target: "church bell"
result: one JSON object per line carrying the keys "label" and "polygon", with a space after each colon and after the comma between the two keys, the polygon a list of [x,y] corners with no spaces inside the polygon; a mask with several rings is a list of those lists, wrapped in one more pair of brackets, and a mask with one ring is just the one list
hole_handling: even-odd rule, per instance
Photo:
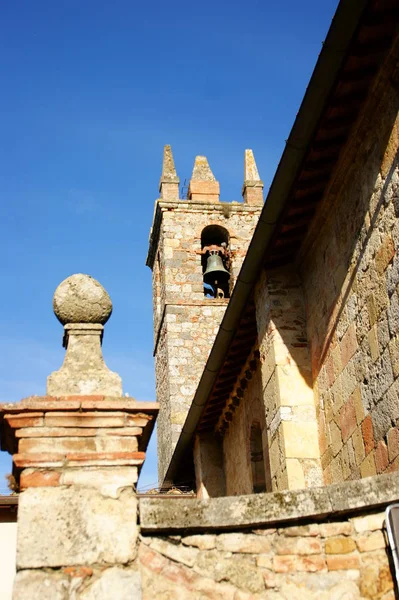
{"label": "church bell", "polygon": [[230,277],[230,273],[224,267],[222,259],[218,252],[211,252],[207,260],[207,265],[203,277],[205,283],[212,285],[216,282],[222,283],[227,282]]}

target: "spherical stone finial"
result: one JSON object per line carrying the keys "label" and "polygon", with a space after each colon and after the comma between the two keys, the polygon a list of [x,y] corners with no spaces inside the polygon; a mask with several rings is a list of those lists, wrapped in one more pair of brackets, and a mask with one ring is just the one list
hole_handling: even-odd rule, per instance
{"label": "spherical stone finial", "polygon": [[112,303],[110,297],[107,292],[99,282],[90,276],[85,274],[75,274],[65,279],[55,290],[53,301],[53,309],[56,316],[60,322],[64,325],[68,323],[92,323],[105,324],[108,320],[112,312]]}

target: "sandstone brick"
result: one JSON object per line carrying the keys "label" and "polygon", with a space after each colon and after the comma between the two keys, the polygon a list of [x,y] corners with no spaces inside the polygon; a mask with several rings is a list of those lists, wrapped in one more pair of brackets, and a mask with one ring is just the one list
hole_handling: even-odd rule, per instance
{"label": "sandstone brick", "polygon": [[90,428],[103,427],[123,427],[125,424],[125,414],[120,412],[107,412],[106,414],[99,412],[73,413],[75,412],[48,412],[45,416],[45,427],[86,427]]}
{"label": "sandstone brick", "polygon": [[39,427],[43,425],[43,412],[32,412],[30,413],[22,413],[14,415],[12,414],[4,414],[4,420],[14,429],[29,427]]}
{"label": "sandstone brick", "polygon": [[359,533],[363,533],[369,531],[382,530],[384,525],[385,517],[385,512],[381,512],[363,516],[365,517],[356,517],[352,519],[352,522],[356,532]]}
{"label": "sandstone brick", "polygon": [[172,544],[162,539],[152,538],[150,545],[152,549],[173,560],[184,565],[191,567],[195,564],[199,551],[198,549],[186,546]]}
{"label": "sandstone brick", "polygon": [[60,477],[60,473],[55,471],[31,471],[26,470],[21,473],[20,480],[20,486],[21,492],[29,487],[50,487],[59,485]]}
{"label": "sandstone brick", "polygon": [[363,421],[361,426],[362,432],[365,451],[366,455],[367,455],[374,449],[375,445],[374,437],[373,426],[372,420],[370,415],[367,415]]}
{"label": "sandstone brick", "polygon": [[374,362],[379,358],[380,354],[380,350],[378,341],[377,328],[377,324],[374,324],[370,331],[368,333],[368,339],[370,351],[373,362]]}
{"label": "sandstone brick", "polygon": [[369,477],[377,474],[376,469],[375,462],[374,453],[370,453],[364,460],[361,464],[360,467],[361,476],[364,477]]}
{"label": "sandstone brick", "polygon": [[349,537],[331,537],[326,540],[325,546],[325,550],[326,554],[346,554],[351,552],[356,549],[356,545],[354,541]]}
{"label": "sandstone brick", "polygon": [[182,538],[182,544],[189,546],[193,546],[201,550],[213,550],[216,546],[216,536],[207,534],[201,534],[188,536]]}
{"label": "sandstone brick", "polygon": [[279,555],[288,555],[292,554],[299,555],[304,555],[321,554],[322,550],[322,546],[319,539],[308,537],[303,537],[287,538],[281,537],[276,541],[275,548],[275,552]]}
{"label": "sandstone brick", "polygon": [[393,461],[399,454],[399,427],[394,427],[389,430],[387,436],[388,448],[389,462]]}
{"label": "sandstone brick", "polygon": [[399,377],[399,337],[395,336],[389,342],[389,351],[391,359],[393,374],[395,378]]}
{"label": "sandstone brick", "polygon": [[35,570],[24,570],[17,573],[14,581],[13,596],[13,600],[23,600],[39,598],[42,600],[67,600],[71,597],[69,593],[70,587],[69,576],[60,572],[46,572]]}
{"label": "sandstone brick", "polygon": [[220,534],[217,539],[217,548],[222,551],[229,552],[249,553],[254,554],[267,553],[271,551],[271,542],[268,536],[259,536],[255,534],[235,533]]}
{"label": "sandstone brick", "polygon": [[[389,590],[392,590],[393,586],[392,576],[388,565],[381,565],[374,563],[375,564],[370,564],[361,569],[360,590],[362,597],[372,600],[379,598],[383,600],[388,600],[389,596]],[[395,596],[396,595],[391,599],[394,600]]]}
{"label": "sandstone brick", "polygon": [[377,473],[382,473],[387,467],[389,462],[388,457],[388,450],[386,445],[384,441],[380,440],[377,445],[375,453],[375,461],[376,469]]}
{"label": "sandstone brick", "polygon": [[381,245],[376,255],[375,261],[377,273],[381,276],[386,270],[388,265],[392,260],[395,254],[395,249],[393,241],[391,236],[387,235],[383,240]]}
{"label": "sandstone brick", "polygon": [[343,535],[347,536],[353,534],[353,525],[349,522],[334,522],[330,523],[321,523],[319,526],[319,530],[321,537],[327,538],[333,536]]}
{"label": "sandstone brick", "polygon": [[273,556],[273,566],[276,573],[284,573],[296,571],[316,572],[326,569],[326,561],[322,555],[316,555],[312,556]]}
{"label": "sandstone brick", "polygon": [[385,538],[383,532],[377,529],[368,535],[361,536],[356,539],[356,543],[357,547],[360,552],[368,552],[385,548],[386,546]]}
{"label": "sandstone brick", "polygon": [[336,421],[331,421],[329,425],[330,436],[331,440],[331,446],[334,457],[339,453],[342,448],[343,444],[342,437],[340,429],[335,422]]}
{"label": "sandstone brick", "polygon": [[363,420],[365,416],[364,409],[361,396],[361,392],[359,386],[357,386],[351,397],[352,398],[355,406],[355,410],[356,414],[357,424],[360,425]]}
{"label": "sandstone brick", "polygon": [[355,431],[352,436],[352,441],[355,455],[356,465],[359,466],[365,458],[365,452],[362,433],[360,426]]}
{"label": "sandstone brick", "polygon": [[308,537],[314,537],[318,536],[319,532],[319,525],[316,523],[310,523],[312,524],[290,527],[284,528],[283,533],[285,537],[295,537],[299,536]]}
{"label": "sandstone brick", "polygon": [[340,414],[340,423],[342,438],[344,443],[347,441],[356,428],[357,424],[356,416],[355,403],[353,396],[348,401],[342,408]]}
{"label": "sandstone brick", "polygon": [[256,559],[256,563],[257,567],[264,568],[272,570],[273,568],[273,556],[269,554],[260,554]]}
{"label": "sandstone brick", "polygon": [[359,569],[360,565],[360,559],[357,554],[353,553],[354,554],[332,555],[328,555],[326,558],[327,563],[327,567],[329,571],[340,570]]}
{"label": "sandstone brick", "polygon": [[351,358],[357,350],[357,343],[356,332],[354,324],[351,324],[342,339],[340,345],[341,349],[342,367],[345,368]]}
{"label": "sandstone brick", "polygon": [[138,476],[137,467],[133,466],[127,466],[97,467],[88,467],[83,468],[72,468],[64,469],[60,477],[60,485],[66,485],[81,486],[89,488],[95,488],[101,491],[104,496],[108,496],[113,498],[117,498],[121,490],[127,488],[132,488],[137,481]]}

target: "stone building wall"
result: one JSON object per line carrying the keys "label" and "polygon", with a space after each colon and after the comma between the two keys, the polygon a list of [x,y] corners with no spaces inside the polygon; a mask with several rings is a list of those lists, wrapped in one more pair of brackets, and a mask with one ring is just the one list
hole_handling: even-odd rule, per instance
{"label": "stone building wall", "polygon": [[320,446],[325,483],[364,477],[398,468],[399,434],[397,423],[399,416],[399,287],[399,209],[398,192],[399,100],[396,71],[397,49],[388,61],[359,120],[346,150],[341,158],[307,242],[300,263],[306,298],[308,339],[310,343],[313,378],[318,415]]}
{"label": "stone building wall", "polygon": [[262,430],[263,454],[265,466],[269,475],[267,434],[265,424],[265,414],[263,406],[261,382],[259,370],[257,371],[249,382],[239,405],[235,411],[233,419],[223,438],[224,471],[226,480],[226,492],[227,496],[253,493],[253,482],[251,470],[251,450],[250,446],[251,426],[258,422]]}
{"label": "stone building wall", "polygon": [[272,490],[292,489],[322,484],[322,478],[317,433],[316,412],[312,388],[310,361],[306,331],[306,320],[302,286],[299,278],[294,269],[288,267],[262,273],[255,290],[256,313],[260,359],[259,365],[266,422],[266,432],[268,444]]}
{"label": "stone building wall", "polygon": [[218,225],[228,230],[231,259],[231,289],[240,269],[262,206],[250,206],[240,203],[205,203],[190,201],[167,202],[159,200],[156,209],[160,223],[157,236],[153,275],[156,379],[157,383],[157,397],[161,408],[157,425],[158,429],[159,477],[161,483],[164,477],[214,340],[228,302],[228,298],[217,299],[204,297],[201,257],[201,232],[209,225]]}

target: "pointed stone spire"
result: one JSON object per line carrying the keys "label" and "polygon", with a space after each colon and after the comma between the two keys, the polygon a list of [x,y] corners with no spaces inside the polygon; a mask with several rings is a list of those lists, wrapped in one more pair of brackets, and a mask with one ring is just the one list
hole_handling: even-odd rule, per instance
{"label": "pointed stone spire", "polygon": [[196,156],[192,174],[189,186],[188,195],[188,199],[195,201],[210,203],[219,201],[220,191],[220,186],[213,173],[205,156]]}
{"label": "pointed stone spire", "polygon": [[264,185],[262,180],[260,178],[252,149],[246,149],[244,159],[244,182],[242,192],[244,202],[250,205],[259,205],[263,204],[263,189]]}
{"label": "pointed stone spire", "polygon": [[162,173],[159,186],[160,197],[165,200],[179,200],[179,186],[180,180],[176,172],[172,151],[171,146],[169,145],[164,145],[164,151]]}

